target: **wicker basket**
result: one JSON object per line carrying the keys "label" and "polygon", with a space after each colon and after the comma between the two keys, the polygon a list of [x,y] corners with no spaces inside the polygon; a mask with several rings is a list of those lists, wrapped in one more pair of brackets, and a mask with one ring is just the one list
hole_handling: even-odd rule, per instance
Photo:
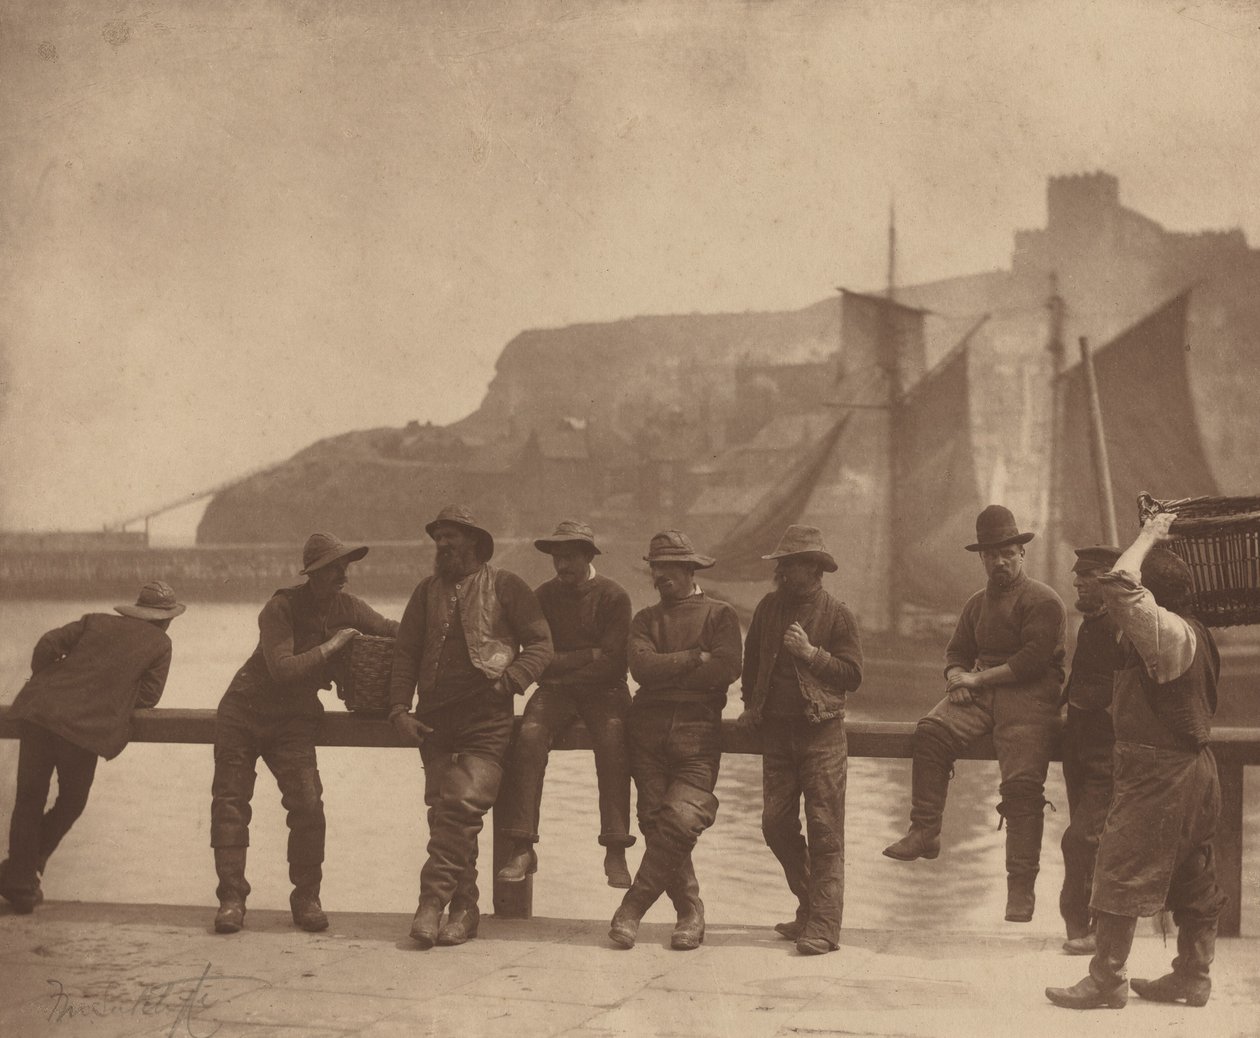
{"label": "wicker basket", "polygon": [[1160,502],[1144,492],[1138,499],[1140,521],[1158,512],[1174,512],[1177,516],[1169,530],[1177,536],[1168,544],[1190,567],[1194,589],[1194,608],[1199,619],[1208,626],[1223,627],[1260,623],[1260,497],[1200,497]]}
{"label": "wicker basket", "polygon": [[395,640],[391,637],[382,637],[359,634],[344,650],[333,657],[332,668],[339,695],[349,711],[367,714],[386,714],[389,704],[389,689]]}

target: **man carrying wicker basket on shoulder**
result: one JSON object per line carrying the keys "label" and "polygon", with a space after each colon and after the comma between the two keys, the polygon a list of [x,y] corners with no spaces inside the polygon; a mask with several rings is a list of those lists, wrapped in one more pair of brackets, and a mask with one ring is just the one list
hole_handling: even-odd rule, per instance
{"label": "man carrying wicker basket on shoulder", "polygon": [[325,818],[314,741],[323,708],[318,693],[332,685],[330,658],[360,634],[396,636],[399,624],[377,613],[361,599],[344,591],[349,564],[366,556],[367,546],[349,547],[329,533],[313,533],[303,548],[305,584],[278,590],[259,613],[259,644],[232,680],[217,709],[211,830],[220,905],[215,921],[216,933],[235,933],[242,928],[249,885],[244,877],[257,759],[261,757],[275,776],[287,814],[289,875],[294,887],[289,901],[296,926],[315,933],[329,926],[319,898],[325,845]]}
{"label": "man carrying wicker basket on shoulder", "polygon": [[[540,678],[553,656],[552,636],[535,594],[518,575],[488,564],[495,550],[492,535],[477,524],[468,508],[451,504],[424,528],[435,543],[434,573],[419,583],[406,606],[396,644],[390,687],[390,719],[402,741],[419,746],[425,776],[424,799],[428,809],[428,858],[421,871],[419,902],[409,934],[421,948],[460,944],[476,936],[479,920],[476,860],[484,816],[496,800],[514,727],[514,696],[522,694]],[[440,918],[449,904],[446,925]]]}

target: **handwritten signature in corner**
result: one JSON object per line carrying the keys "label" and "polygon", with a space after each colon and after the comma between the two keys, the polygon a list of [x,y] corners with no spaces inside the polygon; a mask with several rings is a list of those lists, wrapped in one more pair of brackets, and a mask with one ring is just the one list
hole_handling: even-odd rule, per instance
{"label": "handwritten signature in corner", "polygon": [[210,975],[212,967],[208,962],[199,975],[195,976],[143,984],[135,995],[122,996],[118,982],[109,982],[104,994],[89,998],[75,995],[67,991],[61,980],[48,979],[50,1004],[47,1019],[54,1024],[82,1017],[136,1016],[149,1017],[174,1013],[167,1038],[173,1038],[182,1025],[189,1038],[212,1038],[222,1023],[206,1021],[210,1030],[195,1030],[197,1014],[215,1005],[209,989],[212,984],[224,982],[270,983],[260,978],[243,975]]}

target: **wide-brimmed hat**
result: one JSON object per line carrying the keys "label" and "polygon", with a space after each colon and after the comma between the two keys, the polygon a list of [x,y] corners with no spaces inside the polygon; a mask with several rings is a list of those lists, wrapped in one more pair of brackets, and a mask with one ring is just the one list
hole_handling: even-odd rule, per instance
{"label": "wide-brimmed hat", "polygon": [[595,545],[593,531],[588,525],[579,521],[566,519],[560,522],[551,536],[537,539],[533,542],[537,550],[549,554],[563,548],[578,544],[587,545],[595,555],[602,554],[601,550]]}
{"label": "wide-brimmed hat", "polygon": [[656,534],[651,539],[648,552],[643,558],[647,563],[677,563],[690,565],[697,569],[706,569],[713,566],[716,560],[710,556],[699,554],[685,534],[676,530],[667,530]]}
{"label": "wide-brimmed hat", "polygon": [[141,588],[135,605],[119,605],[114,607],[115,611],[124,616],[146,620],[159,620],[175,618],[185,612],[186,606],[177,602],[172,588],[165,582],[158,580],[147,583]]}
{"label": "wide-brimmed hat", "polygon": [[1020,532],[1011,511],[1006,507],[994,504],[986,507],[978,516],[976,522],[976,543],[965,546],[966,550],[974,552],[1015,544],[1025,544],[1036,535],[1030,532]]}
{"label": "wide-brimmed hat", "polygon": [[826,572],[837,572],[838,566],[834,558],[823,544],[821,532],[817,527],[793,524],[787,528],[774,551],[762,558],[769,561],[792,556],[808,556],[820,562]]}
{"label": "wide-brimmed hat", "polygon": [[436,527],[443,523],[452,523],[469,529],[476,535],[480,548],[481,561],[486,561],[492,557],[495,549],[493,537],[487,530],[478,525],[470,509],[463,505],[453,504],[443,508],[435,519],[428,523],[425,528],[427,534],[432,538]]}
{"label": "wide-brimmed hat", "polygon": [[1121,548],[1110,545],[1097,545],[1074,549],[1077,559],[1071,570],[1075,573],[1081,573],[1097,569],[1112,569],[1122,552]]}
{"label": "wide-brimmed hat", "polygon": [[342,558],[346,558],[348,562],[358,561],[368,553],[369,549],[365,546],[348,546],[333,534],[316,532],[309,536],[303,548],[303,568],[299,573],[306,575]]}

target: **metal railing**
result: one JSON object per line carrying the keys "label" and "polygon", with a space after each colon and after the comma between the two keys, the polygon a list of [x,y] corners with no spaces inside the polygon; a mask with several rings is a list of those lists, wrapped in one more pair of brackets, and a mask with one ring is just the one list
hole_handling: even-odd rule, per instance
{"label": "metal railing", "polygon": [[[1260,765],[1260,728],[1222,727],[1214,730],[1211,744],[1218,764],[1222,797],[1222,812],[1215,844],[1219,883],[1229,900],[1220,918],[1219,931],[1222,936],[1240,936],[1243,853],[1244,767]],[[131,741],[147,743],[214,744],[215,710],[159,708],[134,712]],[[333,711],[323,716],[316,737],[317,746],[416,749],[401,743],[387,720]],[[915,722],[847,721],[848,756],[891,759],[911,759]],[[529,918],[532,914],[533,875],[518,883],[494,883],[495,914],[508,918]],[[757,731],[739,727],[732,721],[723,721],[722,752],[759,755],[762,749]],[[594,746],[580,720],[555,736],[552,750],[591,750]],[[978,740],[960,759],[996,760],[991,739]],[[0,706],[0,738],[18,738],[18,723],[8,718],[8,706]],[[503,841],[495,841],[494,869],[500,867]],[[1053,760],[1062,760],[1056,749]]]}

